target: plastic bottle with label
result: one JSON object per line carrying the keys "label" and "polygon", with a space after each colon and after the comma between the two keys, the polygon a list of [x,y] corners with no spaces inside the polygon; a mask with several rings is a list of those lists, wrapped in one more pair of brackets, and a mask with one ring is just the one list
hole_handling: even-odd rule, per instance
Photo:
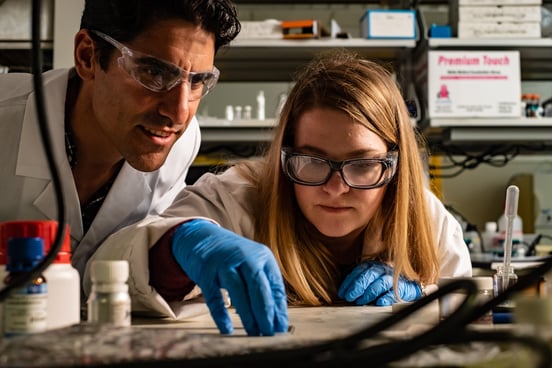
{"label": "plastic bottle with label", "polygon": [[490,221],[485,223],[485,228],[482,234],[482,248],[483,248],[485,252],[489,252],[493,250],[496,246],[494,243],[494,241],[498,234],[497,231],[498,227],[497,223],[493,221]]}
{"label": "plastic bottle with label", "polygon": [[[4,301],[3,320],[3,335],[7,337],[43,332],[47,329],[47,318],[48,290],[47,281],[44,275],[40,274],[19,287],[14,288]],[[14,281],[32,271],[44,257],[44,248],[43,239],[36,237],[26,237],[22,238],[14,237],[8,240],[7,255],[8,262],[6,268],[9,273],[3,281],[6,286],[12,285]]]}
{"label": "plastic bottle with label", "polygon": [[[69,227],[66,225],[62,246],[52,263],[44,270],[44,275],[48,282],[48,302],[47,325],[48,329],[60,328],[80,323],[81,319],[80,314],[80,277],[78,272],[71,264],[71,245]],[[54,242],[58,226],[57,221],[40,221],[13,221],[0,223],[0,277],[6,277],[5,269],[8,240],[13,237],[37,237],[43,240],[45,255],[49,252]]]}

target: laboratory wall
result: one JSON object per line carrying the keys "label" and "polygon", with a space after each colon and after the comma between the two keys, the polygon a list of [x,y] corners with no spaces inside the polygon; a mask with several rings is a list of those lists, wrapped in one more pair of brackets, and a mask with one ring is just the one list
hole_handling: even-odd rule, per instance
{"label": "laboratory wall", "polygon": [[[497,221],[504,210],[507,185],[516,184],[520,189],[520,200],[518,206],[520,215],[524,221],[524,232],[529,233],[534,233],[538,215],[542,209],[552,208],[552,155],[519,155],[503,166],[499,167],[483,164],[474,169],[466,169],[457,177],[442,179],[441,186],[441,191],[443,202],[460,213],[466,220],[483,230],[486,221]],[[442,164],[451,162],[442,156]],[[454,157],[461,161],[464,157]]]}
{"label": "laboratory wall", "polygon": [[71,67],[73,64],[73,40],[75,34],[79,29],[82,10],[84,7],[84,0],[55,0],[54,7],[54,43],[53,66],[55,68]]}

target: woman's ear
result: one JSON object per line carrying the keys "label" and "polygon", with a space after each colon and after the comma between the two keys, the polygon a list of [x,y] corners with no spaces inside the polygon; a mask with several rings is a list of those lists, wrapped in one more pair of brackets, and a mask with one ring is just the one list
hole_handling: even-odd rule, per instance
{"label": "woman's ear", "polygon": [[75,36],[74,41],[74,62],[76,71],[82,80],[88,80],[94,78],[95,67],[97,66],[96,61],[95,44],[89,34],[89,31],[85,29],[81,29]]}

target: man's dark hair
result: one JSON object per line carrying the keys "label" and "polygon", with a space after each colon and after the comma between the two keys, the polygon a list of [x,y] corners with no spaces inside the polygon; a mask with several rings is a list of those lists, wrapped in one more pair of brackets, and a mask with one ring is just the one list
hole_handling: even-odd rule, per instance
{"label": "man's dark hair", "polygon": [[[81,29],[98,30],[121,42],[131,41],[153,24],[162,20],[175,19],[183,20],[200,27],[215,36],[215,53],[222,47],[234,39],[241,30],[241,26],[237,16],[236,6],[229,0],[136,0],[132,1],[126,0],[86,0],[80,27]],[[95,35],[91,34],[100,50],[100,65],[105,68],[113,50],[111,46]]]}

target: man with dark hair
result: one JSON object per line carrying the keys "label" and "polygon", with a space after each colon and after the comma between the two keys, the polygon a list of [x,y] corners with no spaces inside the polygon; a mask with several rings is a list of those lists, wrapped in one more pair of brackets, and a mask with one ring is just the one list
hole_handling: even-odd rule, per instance
{"label": "man with dark hair", "polygon": [[[200,134],[198,123],[194,117],[201,99],[215,86],[219,76],[214,60],[217,51],[236,37],[241,29],[235,6],[228,0],[86,0],[80,28],[74,39],[74,68],[48,71],[43,77],[49,128],[54,146],[54,158],[61,174],[72,243],[72,263],[82,276],[88,261],[101,242],[114,232],[149,215],[161,213],[185,185],[186,175],[199,150]],[[27,74],[7,74],[0,77],[0,154],[4,161],[0,169],[0,221],[56,219],[55,197],[38,127],[34,99],[32,76]]]}

